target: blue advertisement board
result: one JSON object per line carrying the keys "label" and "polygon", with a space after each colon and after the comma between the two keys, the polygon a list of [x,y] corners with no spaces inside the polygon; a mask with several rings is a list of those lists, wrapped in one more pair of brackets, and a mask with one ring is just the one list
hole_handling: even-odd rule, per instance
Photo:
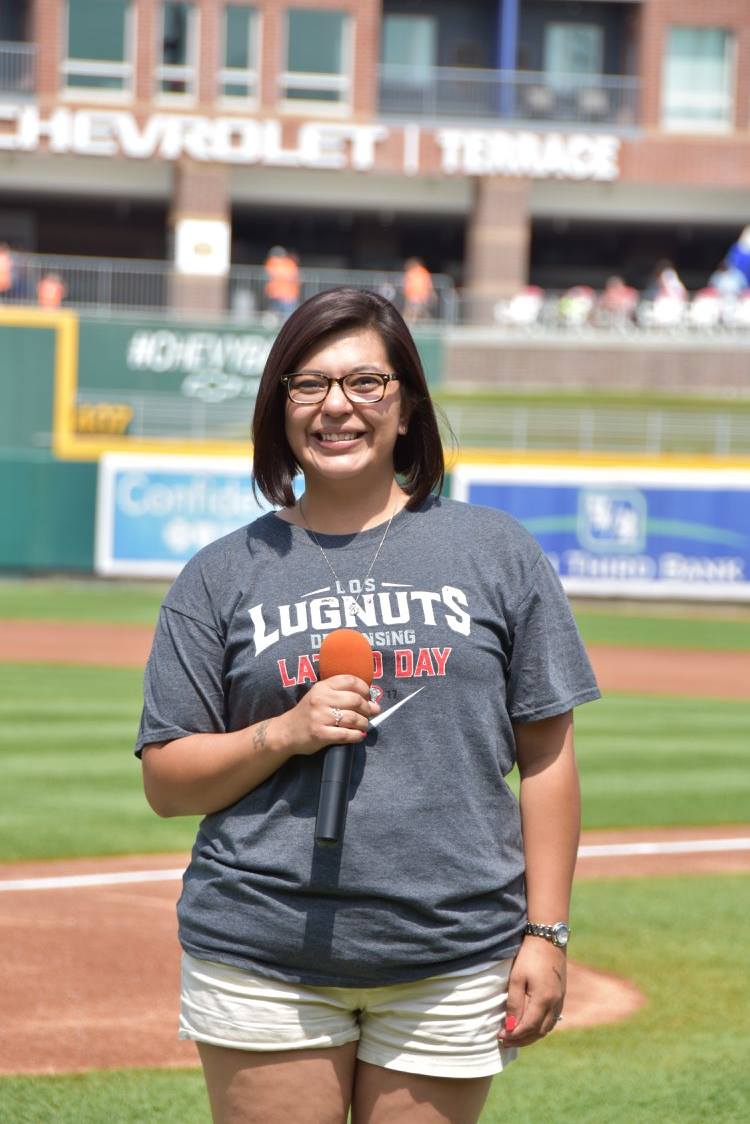
{"label": "blue advertisement board", "polygon": [[615,468],[521,465],[494,466],[463,464],[456,467],[452,479],[452,496],[459,499],[505,510],[517,518],[538,540],[558,572],[567,592],[580,595],[693,597],[703,599],[750,600],[750,471],[739,471]]}
{"label": "blue advertisement board", "polygon": [[95,566],[97,573],[111,575],[174,577],[190,557],[201,547],[246,524],[271,507],[262,500],[258,502],[253,496],[249,458],[154,456],[131,454],[107,454],[99,462],[96,527]]}

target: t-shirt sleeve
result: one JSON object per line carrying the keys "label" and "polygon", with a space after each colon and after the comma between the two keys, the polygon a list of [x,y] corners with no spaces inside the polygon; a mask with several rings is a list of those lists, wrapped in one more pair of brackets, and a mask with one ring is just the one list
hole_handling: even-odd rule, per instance
{"label": "t-shirt sleeve", "polygon": [[139,757],[145,745],[152,743],[169,741],[198,732],[225,733],[224,697],[222,677],[224,650],[223,638],[214,627],[165,604],[160,612],[153,643],[144,678],[144,703],[135,751]]}
{"label": "t-shirt sleeve", "polygon": [[511,719],[522,722],[541,719],[563,713],[577,705],[601,697],[595,677],[583,645],[565,593],[558,577],[546,556],[541,552],[533,569],[530,586],[514,612],[511,655],[507,688],[507,707]]}

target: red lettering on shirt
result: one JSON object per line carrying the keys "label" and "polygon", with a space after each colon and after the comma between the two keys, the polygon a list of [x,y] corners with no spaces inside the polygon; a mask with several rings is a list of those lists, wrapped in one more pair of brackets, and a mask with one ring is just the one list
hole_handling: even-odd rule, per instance
{"label": "red lettering on shirt", "polygon": [[297,680],[289,676],[286,665],[286,659],[281,659],[276,662],[281,676],[282,685],[286,688],[296,685]]}
{"label": "red lettering on shirt", "polygon": [[430,654],[429,648],[420,648],[417,658],[414,670],[414,677],[419,677],[423,675],[434,677],[435,673]]}
{"label": "red lettering on shirt", "polygon": [[431,651],[437,665],[437,669],[436,674],[439,676],[445,676],[445,669],[447,661],[452,651],[452,647],[440,648],[432,647]]}

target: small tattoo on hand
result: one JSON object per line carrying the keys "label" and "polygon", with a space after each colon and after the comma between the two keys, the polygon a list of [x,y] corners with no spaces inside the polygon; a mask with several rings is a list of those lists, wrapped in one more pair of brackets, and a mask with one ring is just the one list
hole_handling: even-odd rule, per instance
{"label": "small tattoo on hand", "polygon": [[263,720],[255,729],[253,733],[253,745],[256,750],[261,750],[265,747],[268,722]]}

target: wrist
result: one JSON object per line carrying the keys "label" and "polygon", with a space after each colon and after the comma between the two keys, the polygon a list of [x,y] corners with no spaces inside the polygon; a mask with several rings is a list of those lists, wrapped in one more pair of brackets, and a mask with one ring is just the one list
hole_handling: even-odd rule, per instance
{"label": "wrist", "polygon": [[256,753],[265,752],[278,759],[280,764],[290,757],[292,753],[283,714],[262,721],[250,727],[252,746]]}
{"label": "wrist", "polygon": [[550,923],[528,921],[524,930],[525,936],[543,940],[556,948],[565,951],[568,945],[570,933],[570,927],[566,921],[558,921]]}

